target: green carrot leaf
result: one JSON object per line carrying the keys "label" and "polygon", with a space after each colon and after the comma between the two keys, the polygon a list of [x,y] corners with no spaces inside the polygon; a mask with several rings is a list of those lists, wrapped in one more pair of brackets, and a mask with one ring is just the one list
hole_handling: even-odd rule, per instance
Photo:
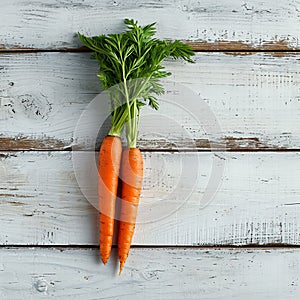
{"label": "green carrot leaf", "polygon": [[[167,58],[181,59],[189,63],[193,63],[192,57],[194,53],[190,46],[180,41],[159,40],[155,37],[156,29],[155,27],[156,23],[152,23],[145,26],[138,25],[138,22],[132,19],[125,19],[124,23],[128,29],[121,33],[112,34],[88,37],[78,33],[79,38],[83,44],[94,52],[91,57],[99,62],[99,69],[98,77],[104,90],[108,90],[114,87],[110,93],[116,93],[116,95],[111,94],[112,100],[112,123],[121,129],[120,120],[123,122],[126,116],[127,124],[127,138],[129,145],[133,146],[136,144],[138,123],[140,114],[140,108],[147,103],[151,107],[156,110],[159,108],[158,99],[153,95],[160,95],[164,93],[164,88],[160,80],[171,75],[171,73],[165,70],[163,63]],[[115,98],[120,99],[115,102]],[[120,103],[122,108],[119,107]]]}

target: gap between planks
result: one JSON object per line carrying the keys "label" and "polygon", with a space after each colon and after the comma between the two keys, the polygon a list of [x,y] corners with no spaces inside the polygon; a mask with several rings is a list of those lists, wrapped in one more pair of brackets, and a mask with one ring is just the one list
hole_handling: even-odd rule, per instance
{"label": "gap between planks", "polygon": [[[253,55],[257,53],[267,53],[271,54],[275,57],[280,57],[285,56],[291,54],[296,54],[300,53],[300,50],[291,48],[285,49],[264,49],[262,48],[258,49],[249,47],[249,49],[245,48],[225,48],[227,47],[221,48],[206,48],[204,47],[200,49],[192,46],[191,48],[197,53],[203,53],[207,52],[211,53],[215,52],[224,53],[228,55],[239,56],[244,56]],[[5,54],[18,54],[39,53],[56,53],[54,52],[61,53],[77,53],[92,52],[88,48],[84,47],[80,47],[78,48],[71,48],[51,49],[29,48],[24,48],[0,49],[0,55]]]}
{"label": "gap between planks", "polygon": [[[216,148],[206,149],[197,149],[199,148],[192,149],[188,148],[174,149],[156,149],[140,148],[141,152],[170,153],[182,153],[211,152],[215,152],[222,153],[231,152],[235,153],[260,152],[300,152],[300,148],[290,149],[292,148],[247,148],[241,149],[242,148],[231,149],[233,148],[227,149]],[[0,157],[6,157],[6,155],[1,153],[9,153],[32,152],[70,152],[74,151],[79,152],[92,152],[88,149],[73,149],[70,147],[59,149],[51,149],[53,148],[45,149],[0,149]],[[99,152],[98,148],[95,152]]]}
{"label": "gap between planks", "polygon": [[[299,48],[289,46],[287,42],[283,40],[279,41],[266,42],[261,45],[256,46],[246,43],[242,41],[217,41],[213,42],[201,41],[196,41],[182,40],[186,43],[196,52],[226,52],[236,54],[242,53],[244,55],[250,55],[259,52],[281,53],[282,52],[300,52]],[[17,53],[40,52],[91,52],[86,46],[76,47],[49,48],[34,48],[18,46],[17,47],[7,48],[0,48],[0,53]]]}
{"label": "gap between planks", "polygon": [[[238,245],[187,245],[131,245],[131,249],[155,249],[186,250],[184,249],[207,250],[209,251],[214,250],[264,250],[273,249],[271,250],[278,249],[299,249],[300,245],[288,244],[283,244],[271,243],[269,244],[261,245],[257,244],[243,245],[238,246]],[[97,249],[100,247],[97,245],[71,245],[73,244],[67,245],[21,245],[8,244],[4,245],[0,245],[0,249],[15,249],[19,248],[52,249],[60,249],[64,250],[75,249]],[[115,245],[111,247],[115,249],[118,247]]]}

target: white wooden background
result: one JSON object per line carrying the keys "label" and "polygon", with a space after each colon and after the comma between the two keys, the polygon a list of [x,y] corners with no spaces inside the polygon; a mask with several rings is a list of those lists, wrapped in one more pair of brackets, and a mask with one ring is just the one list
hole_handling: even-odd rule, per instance
{"label": "white wooden background", "polygon": [[[150,0],[110,1],[81,0],[63,1],[5,0],[1,2],[0,21],[0,229],[0,299],[37,299],[51,297],[59,299],[295,299],[300,298],[299,277],[300,253],[300,184],[300,1],[241,0],[219,1],[214,0],[192,1],[182,0],[162,1]],[[157,20],[159,37],[188,41],[197,52],[194,65],[177,62],[166,62],[173,75],[171,79],[194,90],[215,115],[222,129],[206,135],[191,116],[167,104],[160,107],[160,115],[170,115],[179,123],[181,130],[175,127],[160,128],[159,124],[168,125],[164,119],[154,122],[149,118],[142,122],[139,142],[146,162],[146,175],[133,247],[122,277],[117,276],[117,257],[115,248],[108,266],[101,265],[98,255],[97,211],[86,200],[78,187],[72,163],[72,148],[83,162],[95,147],[92,134],[74,138],[75,125],[89,102],[99,93],[96,62],[89,59],[90,54],[76,39],[77,30],[89,35],[122,30],[122,20],[126,17],[136,18],[144,24]],[[212,200],[205,206],[202,199],[214,164],[225,169],[219,187],[210,187],[209,193],[216,192]],[[190,170],[196,162],[200,165],[191,184],[191,175],[184,173],[177,184],[183,163]],[[192,185],[194,189],[186,201],[182,201]],[[158,221],[148,222],[158,213],[162,216]],[[87,191],[93,190],[90,185],[85,185]],[[185,139],[187,132],[193,141]]]}

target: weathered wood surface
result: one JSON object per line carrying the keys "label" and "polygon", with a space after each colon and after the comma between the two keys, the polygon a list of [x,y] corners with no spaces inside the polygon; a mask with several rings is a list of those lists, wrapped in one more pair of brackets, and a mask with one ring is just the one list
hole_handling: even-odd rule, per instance
{"label": "weathered wood surface", "polygon": [[[299,205],[300,201],[300,167],[299,152],[223,153],[167,153],[145,152],[145,177],[142,197],[133,244],[138,245],[218,245],[283,244],[300,245]],[[74,175],[71,152],[14,152],[1,154],[0,208],[1,212],[0,225],[1,230],[0,241],[2,245],[98,245],[97,220],[98,213],[80,192]],[[88,152],[77,152],[76,160],[80,170],[78,176],[81,188],[91,200],[96,191],[95,161],[86,160]],[[215,194],[213,199],[207,198],[207,193]],[[223,162],[226,168],[222,174]],[[221,175],[222,181],[217,180]],[[81,180],[85,177],[86,183]]]}
{"label": "weathered wood surface", "polygon": [[75,34],[79,31],[91,35],[114,32],[123,30],[122,19],[127,18],[134,18],[140,20],[143,25],[157,20],[158,36],[165,38],[190,40],[195,41],[194,45],[196,49],[214,50],[218,49],[227,50],[239,49],[250,50],[264,49],[279,50],[300,49],[299,29],[300,25],[300,4],[298,0],[285,1],[259,0],[246,1],[236,0],[225,1],[207,0],[201,2],[184,0],[162,1],[153,0],[135,1],[105,1],[85,0],[62,1],[48,0],[39,1],[3,0],[1,4],[0,33],[0,42],[2,50],[13,49],[17,50],[38,48],[39,49],[56,49],[77,48],[81,46]]}
{"label": "weathered wood surface", "polygon": [[[275,57],[270,54],[261,53],[250,56],[236,56],[219,53],[197,53],[194,66],[178,62],[168,62],[167,67],[174,74],[170,79],[194,91],[193,96],[187,99],[178,92],[178,86],[168,85],[166,94],[173,103],[162,101],[159,113],[145,109],[140,128],[140,146],[144,149],[164,149],[189,148],[206,149],[210,148],[247,149],[300,149],[300,89],[299,55],[285,52],[284,56]],[[101,107],[93,119],[86,117],[85,122],[75,140],[73,136],[76,124],[81,114],[87,111],[88,104],[100,91],[99,82],[95,75],[97,71],[97,63],[89,59],[90,53],[35,53],[37,54],[0,55],[0,86],[0,150],[23,149],[57,149],[61,150],[74,146],[78,149],[94,149],[96,141],[90,130],[91,120],[101,120],[101,113],[106,115],[108,111]],[[210,127],[214,120],[209,120],[207,111],[214,115],[221,128],[212,131]],[[196,103],[201,113],[196,116],[189,103]],[[184,100],[184,110],[178,105]]]}
{"label": "weathered wood surface", "polygon": [[245,249],[241,250],[231,249],[226,250],[196,249],[132,249],[121,277],[117,275],[118,265],[115,250],[107,266],[100,265],[97,249],[70,249],[66,250],[30,248],[24,249],[12,249],[0,249],[0,275],[1,283],[0,294],[2,299],[23,299],[25,294],[29,299],[38,299],[48,297],[54,297],[60,299],[193,299],[222,299],[226,300],[237,299],[272,299],[276,300],[289,299],[296,299],[300,298],[299,277],[300,250],[276,249],[271,250]]}
{"label": "weathered wood surface", "polygon": [[[5,0],[1,2],[0,23],[0,179],[0,299],[39,299],[47,296],[62,299],[250,299],[296,299],[300,297],[299,279],[300,249],[272,249],[275,245],[286,246],[300,245],[300,171],[300,152],[286,150],[300,150],[300,56],[300,1],[242,0],[218,1],[214,0],[194,1],[181,0],[165,1],[138,1],[53,0],[37,1]],[[158,37],[185,40],[196,50],[205,51],[196,55],[196,64],[166,63],[173,75],[171,79],[194,90],[201,114],[182,101],[194,96],[180,97],[181,89],[175,84],[167,84],[167,94],[175,104],[162,101],[159,113],[155,115],[146,109],[141,125],[140,140],[146,166],[143,192],[133,245],[147,248],[134,247],[121,277],[117,276],[118,266],[116,248],[107,267],[100,264],[98,249],[98,212],[84,197],[96,202],[96,153],[85,151],[72,152],[64,150],[98,150],[100,138],[106,133],[108,122],[98,133],[92,126],[107,114],[105,104],[91,116],[87,110],[89,102],[101,91],[96,76],[97,66],[76,37],[77,30],[88,35],[121,31],[124,17],[136,18],[144,24],[157,20]],[[270,249],[198,249],[198,246],[265,245]],[[233,150],[234,152],[171,152],[175,150],[207,150],[211,148]],[[50,152],[36,151],[14,152],[8,150],[62,150]],[[266,150],[266,152],[236,152],[242,150]],[[5,244],[19,246],[15,248],[4,248]],[[80,115],[84,121],[76,128]],[[186,249],[166,246],[191,246]],[[45,247],[30,248],[33,244]],[[67,248],[50,248],[61,245]]]}

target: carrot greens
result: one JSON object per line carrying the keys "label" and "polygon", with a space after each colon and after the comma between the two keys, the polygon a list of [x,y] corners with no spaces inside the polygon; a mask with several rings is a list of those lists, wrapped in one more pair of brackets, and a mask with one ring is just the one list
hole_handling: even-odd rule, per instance
{"label": "carrot greens", "polygon": [[143,105],[147,104],[157,110],[159,106],[157,98],[153,95],[159,95],[165,93],[162,85],[159,80],[171,75],[161,63],[170,56],[176,59],[181,58],[188,62],[192,62],[191,57],[194,53],[190,46],[180,41],[174,41],[160,40],[154,37],[156,32],[155,23],[150,24],[143,27],[139,26],[137,22],[131,19],[125,19],[124,22],[127,27],[126,31],[122,33],[103,35],[91,37],[86,37],[78,32],[79,37],[83,44],[95,52],[92,57],[98,61],[100,69],[98,76],[101,81],[102,88],[105,90],[110,90],[112,107],[112,127],[109,134],[119,136],[126,122],[126,132],[128,147],[132,148],[136,147],[140,109]]}

